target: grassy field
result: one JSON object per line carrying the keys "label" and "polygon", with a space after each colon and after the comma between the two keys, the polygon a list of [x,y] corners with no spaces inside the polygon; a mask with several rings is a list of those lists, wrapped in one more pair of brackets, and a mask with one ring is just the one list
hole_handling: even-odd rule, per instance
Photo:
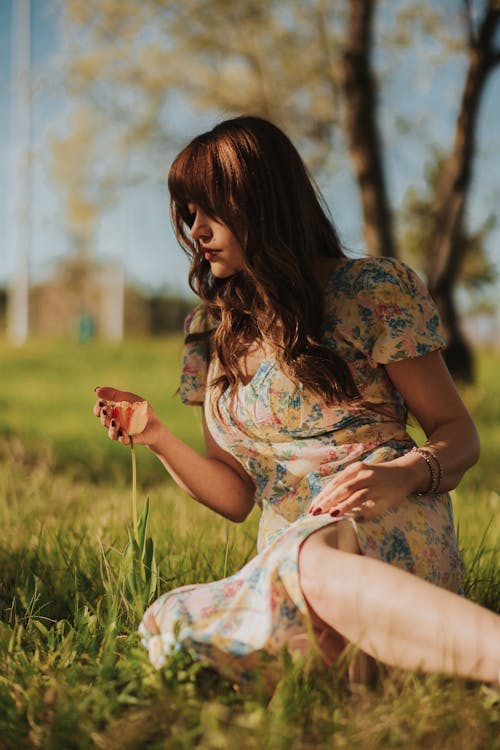
{"label": "grassy field", "polygon": [[[181,348],[179,337],[111,346],[96,343],[33,342],[20,351],[1,346],[0,362],[0,749],[161,748],[257,749],[312,748],[425,748],[481,750],[500,748],[500,690],[436,676],[381,671],[376,689],[348,691],[341,668],[330,674],[313,674],[290,663],[272,698],[243,694],[181,652],[161,673],[152,669],[136,633],[139,611],[125,594],[123,555],[130,518],[130,451],[110,442],[91,412],[96,384],[123,386],[148,398],[177,435],[200,447],[199,410],[184,408],[175,396]],[[194,503],[175,487],[159,464],[146,450],[138,450],[139,495],[151,499],[150,529],[161,574],[160,590],[187,583],[212,580],[234,572],[254,554],[257,512],[243,525],[232,525]],[[480,357],[478,384],[463,395],[477,419],[483,442],[482,458],[454,494],[455,515],[466,566],[467,595],[493,609],[500,607],[500,569],[498,564],[500,489],[500,356],[485,353]]]}

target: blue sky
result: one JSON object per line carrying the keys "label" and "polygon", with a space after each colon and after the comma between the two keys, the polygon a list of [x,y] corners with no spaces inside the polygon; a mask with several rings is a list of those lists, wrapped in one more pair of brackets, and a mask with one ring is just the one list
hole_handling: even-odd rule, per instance
{"label": "blue sky", "polygon": [[[391,84],[383,89],[383,95],[390,104],[391,118],[383,122],[387,173],[391,195],[396,204],[400,203],[409,184],[420,179],[425,161],[428,138],[447,147],[451,135],[462,83],[463,61],[431,70],[426,61],[434,50],[430,39],[418,42],[424,46],[419,55],[410,56],[383,78]],[[58,80],[61,48],[57,0],[32,0],[32,59],[37,83],[33,103],[33,170],[32,174],[30,267],[33,278],[38,279],[48,275],[54,260],[68,252],[60,205],[48,173],[47,160],[51,133],[62,130],[70,106]],[[157,183],[124,191],[116,207],[102,217],[95,250],[98,257],[119,258],[124,262],[129,279],[148,287],[168,286],[178,291],[187,291],[186,277],[187,264],[173,237],[168,218],[168,195],[160,180],[168,168],[166,163]],[[477,225],[500,204],[500,68],[492,77],[483,101],[478,133],[479,151],[475,166],[475,187],[471,197],[469,210],[472,226]],[[10,135],[9,130],[11,15],[12,0],[0,1],[0,284],[4,284],[12,274],[13,262],[5,242],[7,214],[7,153]],[[335,177],[323,188],[346,244],[356,250],[362,249],[359,203],[346,158]],[[409,141],[398,134],[393,117],[395,112],[414,119],[421,118],[422,139]],[[500,264],[500,227],[491,238],[489,244],[492,256]],[[200,126],[186,113],[186,137],[193,135]],[[390,64],[381,53],[378,62],[382,72]]]}
{"label": "blue sky", "polygon": [[[61,51],[61,43],[56,0],[32,0],[32,62],[36,83],[32,107],[32,137],[33,159],[32,164],[30,270],[32,278],[36,280],[49,276],[54,261],[68,253],[68,244],[61,215],[61,207],[50,178],[48,163],[51,134],[62,130],[71,106],[61,88],[58,73]],[[97,256],[104,258],[119,259],[124,262],[129,279],[146,287],[158,288],[164,286],[183,293],[187,292],[187,262],[177,246],[171,230],[168,215],[168,195],[165,187],[159,183],[125,191],[114,209],[101,218],[95,251]],[[0,0],[0,286],[11,277],[14,262],[8,246],[6,225],[8,213],[8,148],[10,137],[10,94],[11,13],[13,0]]]}

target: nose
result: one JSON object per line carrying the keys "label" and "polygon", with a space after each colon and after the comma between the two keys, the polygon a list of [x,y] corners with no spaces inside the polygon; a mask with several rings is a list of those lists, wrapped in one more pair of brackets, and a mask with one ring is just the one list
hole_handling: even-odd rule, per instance
{"label": "nose", "polygon": [[195,217],[193,224],[190,229],[189,233],[191,237],[195,240],[202,240],[206,242],[210,240],[212,235],[210,227],[203,212],[197,211]]}

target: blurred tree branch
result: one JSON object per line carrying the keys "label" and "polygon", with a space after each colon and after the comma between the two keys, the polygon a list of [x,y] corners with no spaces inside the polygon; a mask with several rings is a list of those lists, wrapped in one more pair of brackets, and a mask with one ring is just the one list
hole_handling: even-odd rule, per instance
{"label": "blurred tree branch", "polygon": [[[391,5],[379,0],[306,0],[183,0],[142,0],[66,0],[64,6],[68,43],[68,88],[105,114],[121,155],[148,149],[156,162],[169,146],[175,148],[186,138],[176,113],[179,102],[187,99],[196,112],[229,115],[244,112],[260,114],[282,126],[298,144],[313,171],[328,174],[348,150],[359,189],[367,251],[375,255],[398,255],[392,206],[387,184],[387,158],[383,148],[381,123],[387,123],[387,104],[380,94],[380,53],[415,57],[413,34],[420,33],[439,47],[443,60],[466,56],[467,66],[452,148],[439,156],[439,168],[425,198],[433,217],[424,232],[431,253],[424,256],[430,289],[439,306],[449,339],[448,362],[454,374],[465,379],[472,378],[472,356],[459,328],[454,291],[464,272],[464,257],[483,245],[488,231],[476,233],[475,243],[468,236],[463,216],[470,189],[480,100],[488,80],[500,58],[500,51],[495,47],[500,11],[499,0],[462,0],[462,27],[458,27],[459,8],[453,14],[431,3],[407,0]],[[406,121],[404,137],[415,137],[416,124]],[[384,12],[385,27],[375,24]],[[393,122],[405,120],[392,112]]]}
{"label": "blurred tree branch", "polygon": [[471,351],[461,332],[453,293],[459,276],[467,245],[463,240],[464,230],[464,214],[471,183],[480,103],[489,77],[498,62],[499,54],[494,48],[496,36],[500,28],[500,9],[497,0],[488,0],[483,16],[476,30],[471,30],[472,24],[470,8],[471,3],[466,3],[469,32],[468,65],[459,113],[457,118],[453,146],[442,167],[435,194],[435,231],[431,241],[432,252],[428,270],[428,283],[430,291],[438,305],[447,334],[448,344],[446,359],[451,371],[462,380],[469,381],[473,379],[473,365]]}
{"label": "blurred tree branch", "polygon": [[375,256],[396,256],[391,211],[387,194],[377,116],[377,90],[371,58],[373,30],[373,17],[376,4],[376,0],[350,0],[349,13],[343,57],[343,90],[346,106],[345,130],[360,192],[364,218],[364,234],[368,252]]}

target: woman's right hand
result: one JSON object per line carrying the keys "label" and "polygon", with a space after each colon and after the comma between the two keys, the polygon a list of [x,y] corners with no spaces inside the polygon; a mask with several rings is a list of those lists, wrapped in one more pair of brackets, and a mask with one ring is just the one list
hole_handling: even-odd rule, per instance
{"label": "woman's right hand", "polygon": [[[93,408],[94,415],[100,419],[102,425],[107,429],[109,438],[125,445],[130,445],[130,437],[120,419],[119,414],[113,408],[116,403],[124,401],[129,403],[144,402],[143,398],[136,394],[109,387],[98,387],[95,391],[98,399]],[[148,446],[152,446],[158,439],[162,426],[157,415],[148,403],[147,412],[147,421],[143,431],[133,436],[134,444],[140,444]]]}
{"label": "woman's right hand", "polygon": [[[219,446],[209,432],[204,421],[206,455],[202,455],[168,430],[161,422],[151,406],[136,394],[108,387],[98,387],[95,392],[98,400],[94,407],[94,412],[108,432],[109,438],[130,445],[130,436],[116,418],[122,413],[124,423],[132,425],[134,443],[148,446],[157,456],[177,484],[195,499],[227,518],[236,522],[244,521],[254,506],[255,484],[239,461]],[[126,408],[116,408],[120,401],[139,405],[131,422]],[[145,424],[144,430],[137,431]]]}

